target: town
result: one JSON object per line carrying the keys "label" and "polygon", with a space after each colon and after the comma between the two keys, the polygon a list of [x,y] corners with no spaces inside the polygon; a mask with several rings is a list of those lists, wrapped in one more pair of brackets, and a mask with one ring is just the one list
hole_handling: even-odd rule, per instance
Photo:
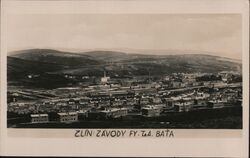
{"label": "town", "polygon": [[[68,123],[84,120],[114,120],[138,117],[150,118],[168,115],[172,113],[183,113],[191,111],[198,111],[202,109],[217,109],[238,106],[242,106],[242,73],[234,71],[222,71],[218,73],[174,73],[160,77],[154,76],[138,76],[127,78],[120,80],[108,76],[106,71],[104,71],[103,77],[99,78],[96,84],[90,83],[91,76],[81,76],[86,83],[75,87],[64,87],[48,90],[12,89],[8,89],[8,112],[20,115],[28,115],[29,119],[25,122],[30,124],[55,122]],[[77,77],[72,75],[65,75],[64,78],[72,78]],[[29,75],[28,78],[36,77],[33,75]]]}

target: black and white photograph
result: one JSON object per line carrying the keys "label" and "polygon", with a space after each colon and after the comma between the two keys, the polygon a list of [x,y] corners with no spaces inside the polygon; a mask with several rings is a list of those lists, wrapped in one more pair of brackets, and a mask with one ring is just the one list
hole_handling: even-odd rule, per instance
{"label": "black and white photograph", "polygon": [[30,15],[19,14],[8,16],[8,35],[7,80],[7,122],[8,128],[123,128],[127,129],[140,128],[154,128],[215,129],[242,129],[242,21],[241,14],[34,14]]}
{"label": "black and white photograph", "polygon": [[0,5],[0,40],[1,44],[0,67],[0,156],[26,156],[93,157],[237,157],[244,158],[249,156],[249,0],[104,0],[1,0]]}

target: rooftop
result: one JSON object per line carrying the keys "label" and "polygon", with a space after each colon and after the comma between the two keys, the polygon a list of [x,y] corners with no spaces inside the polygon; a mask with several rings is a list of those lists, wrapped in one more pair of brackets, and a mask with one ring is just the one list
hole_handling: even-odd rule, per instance
{"label": "rooftop", "polygon": [[31,117],[41,117],[48,116],[48,114],[31,114]]}
{"label": "rooftop", "polygon": [[78,113],[74,112],[71,112],[67,113],[59,113],[57,114],[61,116],[64,115],[76,115]]}

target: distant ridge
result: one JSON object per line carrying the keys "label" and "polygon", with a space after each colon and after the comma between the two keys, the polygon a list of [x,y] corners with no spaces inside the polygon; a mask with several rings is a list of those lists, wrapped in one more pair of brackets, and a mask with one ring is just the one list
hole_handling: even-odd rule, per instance
{"label": "distant ridge", "polygon": [[147,56],[161,56],[180,55],[191,55],[210,56],[220,58],[223,60],[231,61],[232,62],[241,63],[241,60],[232,58],[219,56],[212,52],[201,51],[193,50],[154,50],[140,49],[136,49],[122,48],[125,50],[119,49],[110,49],[112,50],[104,49],[90,49],[83,51],[77,49],[73,51],[69,51],[52,49],[26,49],[22,50],[12,51],[9,52],[10,56],[15,56],[15,55],[27,53],[32,52],[36,52],[38,53],[39,51],[46,52],[58,53],[62,53],[66,55],[71,55],[73,54],[78,56],[81,55],[95,56],[99,57],[104,55],[111,56],[120,56],[122,57],[130,55],[135,56],[142,56],[140,55]]}
{"label": "distant ridge", "polygon": [[13,55],[9,55],[9,56],[21,58],[28,58],[33,57],[46,56],[50,55],[59,56],[67,56],[78,57],[80,56],[89,57],[89,56],[79,53],[75,53],[71,52],[61,51],[50,49],[26,49],[28,50],[24,50],[14,51],[10,53]]}
{"label": "distant ridge", "polygon": [[94,59],[90,56],[82,54],[76,53],[65,52],[49,49],[30,49],[26,50],[23,50],[12,52],[13,55],[10,55],[10,57],[18,58],[20,59],[32,61],[37,61],[41,62],[58,64],[75,66],[79,66],[87,64],[100,64],[99,61],[98,61]]}
{"label": "distant ridge", "polygon": [[[27,84],[31,86],[46,86],[47,82],[52,82],[57,87],[66,83],[76,83],[75,79],[65,79],[64,75],[69,74],[81,77],[82,76],[94,76],[100,79],[105,69],[109,76],[114,77],[128,77],[148,75],[149,71],[152,76],[162,76],[173,73],[192,73],[197,72],[216,73],[222,71],[241,71],[242,66],[241,63],[232,61],[231,59],[219,57],[211,55],[197,54],[171,55],[157,55],[131,54],[122,52],[108,51],[94,51],[77,53],[73,53],[47,49],[30,49],[16,52],[9,56],[8,55],[7,62],[8,82],[12,81],[18,84],[23,85]],[[28,80],[27,76],[31,74],[35,75],[40,77],[33,80]]]}

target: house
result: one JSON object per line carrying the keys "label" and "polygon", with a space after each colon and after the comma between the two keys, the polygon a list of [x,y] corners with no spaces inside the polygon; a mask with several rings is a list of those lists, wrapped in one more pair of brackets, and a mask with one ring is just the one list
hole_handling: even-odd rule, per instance
{"label": "house", "polygon": [[71,122],[78,121],[78,114],[75,112],[68,112],[64,113],[58,113],[60,123],[61,122]]}
{"label": "house", "polygon": [[100,112],[100,114],[102,117],[107,119],[108,118],[118,118],[126,116],[128,113],[128,109],[126,108],[114,108],[110,109],[107,109]]}
{"label": "house", "polygon": [[199,82],[194,81],[193,83],[192,81],[192,86],[201,86],[201,83]]}
{"label": "house", "polygon": [[185,88],[187,85],[187,83],[182,83],[181,81],[180,86],[180,88]]}
{"label": "house", "polygon": [[85,110],[81,110],[77,111],[78,117],[79,120],[83,120],[88,117],[88,111],[86,108]]}
{"label": "house", "polygon": [[181,99],[182,98],[178,96],[178,97],[165,98],[166,106],[169,107],[173,107],[175,103],[179,102]]}
{"label": "house", "polygon": [[212,82],[213,86],[217,88],[222,88],[227,86],[227,84],[222,81],[216,81]]}
{"label": "house", "polygon": [[225,102],[220,100],[210,100],[212,101],[208,101],[208,107],[215,108],[220,108],[224,107]]}
{"label": "house", "polygon": [[174,107],[177,112],[181,112],[188,111],[192,110],[194,104],[194,100],[190,97],[187,97],[183,98],[178,102],[174,104]]}
{"label": "house", "polygon": [[149,98],[145,97],[142,97],[139,101],[141,105],[148,104],[149,102]]}
{"label": "house", "polygon": [[32,114],[30,115],[31,117],[31,123],[45,123],[49,121],[48,116],[48,114]]}
{"label": "house", "polygon": [[164,80],[166,81],[170,81],[170,76],[165,76]]}
{"label": "house", "polygon": [[183,103],[179,102],[178,104],[177,102],[174,106],[175,111],[179,112],[183,112],[190,111],[192,108],[193,106],[194,105],[189,102],[181,102]]}
{"label": "house", "polygon": [[222,76],[221,80],[226,83],[228,82],[228,76]]}
{"label": "house", "polygon": [[207,98],[205,97],[200,96],[196,96],[194,100],[194,108],[202,108],[207,107]]}
{"label": "house", "polygon": [[100,110],[98,110],[94,108],[88,112],[88,118],[91,119],[96,119],[94,120],[98,119],[102,119],[100,114]]}
{"label": "house", "polygon": [[145,107],[141,109],[142,115],[142,116],[147,117],[151,117],[160,116],[161,110],[160,108],[152,106],[148,106],[146,107]]}
{"label": "house", "polygon": [[152,84],[144,83],[140,83],[139,86],[141,88],[146,88],[147,89],[152,88]]}
{"label": "house", "polygon": [[162,101],[160,97],[154,97],[150,100],[152,100],[152,103],[156,103],[157,104],[162,103]]}
{"label": "house", "polygon": [[131,105],[132,106],[136,104],[137,103],[136,99],[132,98],[133,99],[128,99],[126,100],[126,104],[127,106]]}
{"label": "house", "polygon": [[122,106],[124,103],[124,101],[119,99],[114,99],[116,100],[112,102],[112,106]]}
{"label": "house", "polygon": [[198,108],[196,109],[201,108],[207,107],[207,105],[208,99],[210,95],[207,93],[195,92],[194,103],[194,108]]}
{"label": "house", "polygon": [[171,87],[174,88],[181,88],[181,84],[182,82],[175,81],[171,83]]}
{"label": "house", "polygon": [[128,113],[128,109],[126,108],[108,108],[104,110],[93,110],[88,113],[88,118],[93,119],[109,119],[120,118],[126,116]]}
{"label": "house", "polygon": [[129,93],[125,90],[118,90],[114,91],[110,91],[110,94],[115,97],[118,98],[122,98],[127,96],[128,94]]}
{"label": "house", "polygon": [[162,112],[166,106],[164,105],[166,104],[157,104],[153,106],[161,110],[159,111]]}
{"label": "house", "polygon": [[203,86],[211,86],[211,84],[212,86],[211,81],[204,81],[203,84]]}

